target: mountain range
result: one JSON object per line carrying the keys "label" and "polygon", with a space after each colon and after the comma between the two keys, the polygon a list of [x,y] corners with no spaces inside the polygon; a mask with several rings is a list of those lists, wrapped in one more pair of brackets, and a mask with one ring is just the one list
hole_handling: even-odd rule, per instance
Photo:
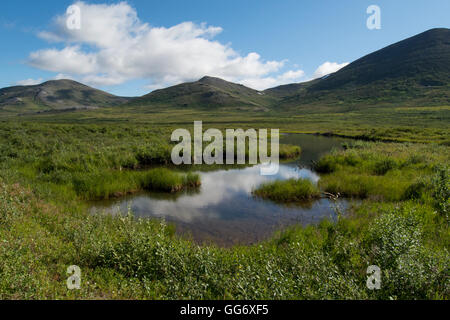
{"label": "mountain range", "polygon": [[105,92],[71,80],[51,80],[38,85],[24,86],[17,86],[0,89],[0,109],[14,110],[19,111],[32,110],[36,111],[49,110],[74,109],[86,109],[121,105],[129,100],[128,98],[120,97]]}
{"label": "mountain range", "polygon": [[118,97],[71,80],[55,80],[32,86],[17,86],[0,89],[0,110],[18,113],[86,109],[120,106],[129,106],[147,108],[157,107],[170,108],[228,108],[261,111],[274,109],[279,110],[297,108],[307,105],[346,105],[361,106],[386,104],[419,105],[449,105],[450,98],[450,29],[436,28],[422,33],[384,48],[359,59],[333,74],[311,81],[280,86],[263,91],[259,91],[214,77],[204,77],[198,81],[186,83],[155,91],[141,97],[134,98]]}

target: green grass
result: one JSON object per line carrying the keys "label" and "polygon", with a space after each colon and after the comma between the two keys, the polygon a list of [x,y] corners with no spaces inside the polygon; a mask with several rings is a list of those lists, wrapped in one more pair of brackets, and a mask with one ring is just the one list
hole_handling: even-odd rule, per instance
{"label": "green grass", "polygon": [[186,188],[195,188],[201,185],[199,174],[177,172],[171,169],[163,168],[156,168],[143,171],[101,171],[97,173],[90,174],[74,173],[72,176],[72,182],[68,185],[60,185],[61,189],[65,187],[71,189],[72,185],[77,196],[86,200],[93,200],[106,199],[123,196],[127,194],[131,194],[143,190],[174,193],[182,190]]}
{"label": "green grass", "polygon": [[186,174],[174,172],[170,170],[164,168],[160,168],[151,170],[144,175],[142,179],[142,187],[146,190],[155,191],[176,192],[188,187],[199,187],[201,184],[200,178],[198,174],[188,173]]}
{"label": "green grass", "polygon": [[[209,246],[200,247],[174,236],[173,229],[161,222],[135,219],[131,216],[93,216],[83,212],[82,207],[72,204],[54,206],[46,203],[21,186],[8,186],[2,183],[0,187],[0,272],[0,298],[7,299],[258,299],[448,299],[449,233],[443,218],[429,205],[410,201],[399,204],[365,202],[352,210],[351,215],[334,224],[324,220],[319,226],[295,227],[277,235],[271,240],[255,246],[226,249]],[[383,285],[381,291],[371,291],[366,288],[366,267],[373,264],[380,266],[383,272]],[[66,290],[67,267],[71,265],[78,265],[82,271],[82,282],[80,291]]]}
{"label": "green grass", "polygon": [[[34,122],[12,120],[0,124],[0,299],[346,299],[450,299],[448,274],[450,239],[448,227],[449,189],[449,147],[441,143],[448,132],[442,124],[446,120],[427,118],[430,114],[447,116],[448,109],[433,109],[422,121],[417,113],[416,127],[402,131],[387,120],[377,131],[387,139],[398,134],[398,140],[426,140],[427,144],[359,142],[347,145],[344,151],[335,151],[318,162],[324,169],[319,185],[322,190],[360,198],[336,223],[328,221],[306,227],[297,226],[275,235],[269,240],[253,246],[222,248],[213,245],[199,246],[189,240],[177,237],[173,228],[160,221],[133,218],[132,213],[115,216],[90,214],[84,200],[117,196],[144,186],[170,192],[175,188],[198,185],[198,177],[185,171],[157,167],[170,162],[170,132],[180,126],[190,128],[193,122],[166,113],[143,115],[141,124],[134,114],[120,115],[109,108],[101,118],[92,118],[94,114],[80,112],[75,119],[73,114],[37,117]],[[373,123],[357,112],[345,120],[339,118],[328,128],[332,116],[324,116],[320,125],[314,117],[298,115],[298,119],[279,119],[230,115],[226,120],[206,114],[209,127],[280,127],[287,131],[323,131],[337,128],[342,133],[360,134]],[[294,180],[284,183],[276,183],[268,188],[278,201],[298,197],[299,201],[318,192],[318,188],[303,181]],[[383,284],[380,292],[366,289],[367,267],[374,264],[381,267]],[[82,285],[80,291],[70,291],[66,289],[67,266],[78,265],[82,271]],[[361,127],[346,126],[361,115]],[[388,117],[387,111],[377,111]]]}
{"label": "green grass", "polygon": [[294,159],[300,157],[301,155],[302,150],[301,147],[297,146],[284,144],[280,144],[279,147],[279,155],[280,159]]}
{"label": "green grass", "polygon": [[[282,132],[305,133],[315,133],[344,136],[367,140],[381,140],[386,141],[435,143],[449,145],[450,130],[447,125],[449,121],[450,106],[445,104],[434,106],[408,106],[404,103],[393,106],[358,107],[345,105],[302,106],[301,110],[286,110],[262,112],[227,110],[204,110],[200,111],[192,108],[174,108],[169,110],[162,108],[123,107],[119,108],[104,108],[97,110],[23,116],[18,119],[0,110],[0,119],[8,119],[9,123],[34,123],[46,127],[50,123],[66,124],[70,126],[77,125],[88,125],[102,127],[112,131],[122,131],[127,126],[131,133],[147,129],[154,133],[167,128],[181,128],[192,129],[194,121],[201,119],[205,128],[232,129],[240,128],[244,129],[253,128],[279,128]],[[125,131],[124,137],[130,135]]]}
{"label": "green grass", "polygon": [[318,188],[314,183],[307,179],[289,179],[291,180],[279,181],[275,181],[264,184],[259,187],[253,191],[253,194],[258,197],[271,200],[278,202],[297,202],[309,200],[316,199],[320,197],[320,192]]}
{"label": "green grass", "polygon": [[440,165],[449,163],[450,155],[448,147],[433,145],[382,143],[360,143],[348,145],[347,150],[335,152],[320,159],[315,166],[316,170],[324,174],[319,184],[324,191],[346,197],[369,198],[380,199],[390,201],[399,201],[422,197],[422,191],[431,190],[431,178]]}

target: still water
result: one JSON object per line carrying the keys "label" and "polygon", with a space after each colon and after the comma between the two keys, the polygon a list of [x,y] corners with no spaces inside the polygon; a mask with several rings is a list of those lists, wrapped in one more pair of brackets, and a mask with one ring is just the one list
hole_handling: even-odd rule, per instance
{"label": "still water", "polygon": [[275,176],[261,176],[259,166],[248,167],[240,169],[219,170],[204,172],[197,172],[201,175],[202,187],[197,191],[178,194],[167,194],[144,192],[113,200],[95,202],[91,208],[91,212],[101,212],[114,214],[127,212],[129,207],[135,215],[140,217],[163,218],[168,222],[176,224],[177,233],[190,237],[198,243],[213,242],[222,246],[229,246],[237,244],[252,244],[268,238],[276,231],[294,224],[314,224],[325,218],[334,219],[335,215],[333,209],[334,204],[327,199],[323,199],[309,203],[300,203],[292,205],[283,205],[264,200],[254,198],[251,193],[253,189],[265,182],[278,179],[307,178],[315,182],[321,178],[311,170],[311,163],[334,148],[340,148],[345,139],[299,134],[283,135],[280,142],[288,144],[298,145],[302,147],[302,157],[294,161],[280,164],[279,174]]}

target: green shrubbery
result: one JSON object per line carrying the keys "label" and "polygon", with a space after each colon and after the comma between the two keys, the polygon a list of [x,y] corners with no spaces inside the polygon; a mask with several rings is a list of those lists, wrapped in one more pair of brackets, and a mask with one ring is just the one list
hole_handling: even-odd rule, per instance
{"label": "green shrubbery", "polygon": [[373,293],[379,298],[387,299],[391,298],[400,299],[428,299],[437,288],[444,293],[450,289],[448,279],[449,252],[444,248],[435,251],[427,249],[424,245],[424,225],[428,215],[434,215],[427,208],[403,207],[392,210],[379,217],[372,223],[364,240],[365,249],[375,265],[379,266],[383,272],[382,284],[383,290]]}

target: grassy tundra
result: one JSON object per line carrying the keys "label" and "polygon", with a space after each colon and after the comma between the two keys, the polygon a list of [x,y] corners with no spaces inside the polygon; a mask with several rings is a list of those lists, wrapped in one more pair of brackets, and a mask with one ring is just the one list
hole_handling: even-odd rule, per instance
{"label": "grassy tundra", "polygon": [[[213,246],[199,246],[175,235],[173,227],[159,221],[135,219],[130,212],[118,217],[88,214],[86,200],[112,196],[141,188],[155,189],[170,192],[199,185],[198,177],[187,172],[152,168],[169,165],[171,144],[167,140],[171,131],[170,125],[152,126],[151,130],[119,123],[51,124],[24,122],[0,123],[0,299],[98,298],[117,299],[164,299],[181,298],[204,299],[409,299],[449,299],[450,285],[448,276],[450,235],[448,227],[449,189],[449,148],[444,145],[358,142],[347,146],[346,150],[325,156],[315,167],[324,174],[318,187],[294,181],[287,182],[291,194],[297,197],[300,189],[307,198],[324,191],[362,199],[345,215],[340,215],[336,223],[325,221],[316,226],[292,228],[259,245],[226,249]],[[366,287],[366,268],[374,263],[382,269],[383,285],[380,291],[369,291]],[[80,291],[68,291],[66,287],[67,269],[72,264],[82,268],[82,286]],[[277,200],[286,187],[282,184],[265,191]]]}
{"label": "grassy tundra", "polygon": [[[51,81],[37,86],[13,87],[0,90],[0,299],[369,299],[450,299],[449,167],[450,128],[449,29],[441,28],[430,30],[365,56],[330,76],[303,83],[277,87],[261,92],[216,78],[206,77],[198,81],[156,91],[136,99],[119,98],[68,80]],[[315,164],[322,177],[317,186],[302,179],[264,185],[254,194],[279,202],[297,202],[316,198],[324,194],[357,199],[346,213],[336,207],[336,219],[305,227],[293,227],[260,244],[226,249],[211,245],[201,246],[175,235],[174,228],[160,221],[136,219],[131,211],[120,216],[89,214],[87,200],[109,198],[144,189],[168,192],[197,187],[201,182],[188,165],[177,171],[170,165],[171,133],[176,128],[191,128],[196,120],[202,120],[205,128],[280,129],[285,132],[314,133],[351,137],[363,141],[347,145],[345,150],[331,152]],[[378,265],[382,272],[381,290],[370,291],[366,288],[367,267]],[[67,267],[78,265],[82,272],[81,290],[69,291],[66,286]],[[291,145],[281,148],[281,158],[297,157],[301,150]]]}

